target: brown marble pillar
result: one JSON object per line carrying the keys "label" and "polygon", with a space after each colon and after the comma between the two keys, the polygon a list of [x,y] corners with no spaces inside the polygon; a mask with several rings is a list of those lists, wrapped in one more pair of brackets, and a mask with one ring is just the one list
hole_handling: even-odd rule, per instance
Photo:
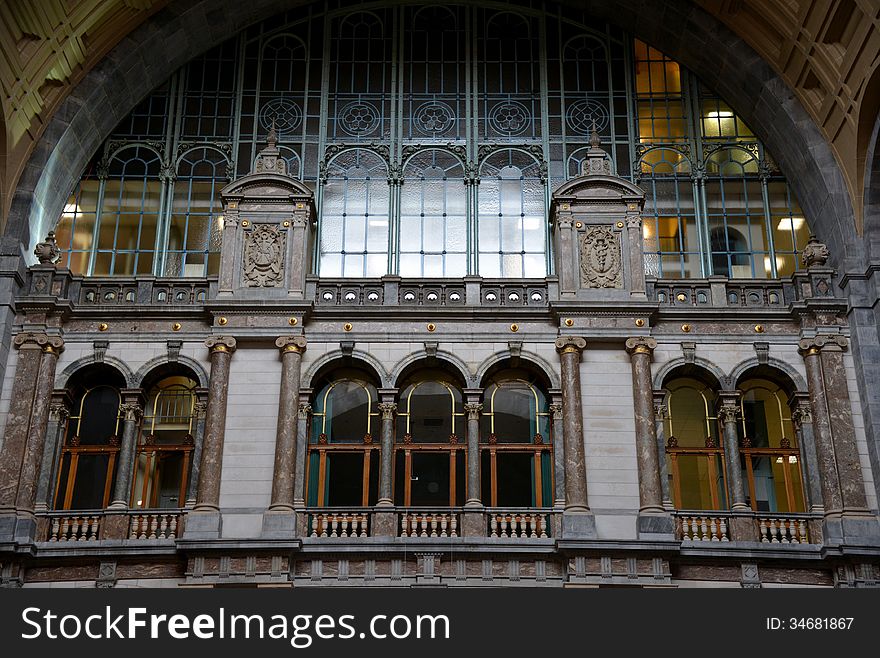
{"label": "brown marble pillar", "polygon": [[808,393],[796,393],[790,398],[791,418],[797,437],[797,442],[800,452],[800,464],[804,490],[806,494],[808,510],[813,513],[824,513],[821,480],[816,450],[811,407]]}
{"label": "brown marble pillar", "polygon": [[275,344],[281,350],[282,367],[273,479],[270,510],[292,512],[294,508],[294,475],[297,423],[302,355],[306,348],[307,340],[302,336],[279,337]]}
{"label": "brown marble pillar", "polygon": [[632,370],[636,449],[639,481],[640,513],[657,514],[665,514],[662,502],[662,488],[660,478],[654,416],[652,379],[651,374],[651,354],[658,344],[654,338],[638,337],[626,340],[626,350],[630,354]]}
{"label": "brown marble pillar", "polygon": [[309,435],[309,425],[312,409],[311,405],[306,398],[300,397],[299,401],[297,419],[296,453],[294,476],[294,505],[299,508],[304,507],[306,500],[306,484],[305,480]]}
{"label": "brown marble pillar", "polygon": [[58,356],[64,348],[64,341],[59,337],[47,337],[42,349],[35,386],[35,390],[19,477],[19,483],[16,499],[16,508],[21,511],[33,512],[36,500],[36,493],[38,485],[39,469],[42,462],[47,427]]}
{"label": "brown marble pillar", "polygon": [[726,474],[730,508],[736,512],[747,512],[752,511],[747,502],[744,482],[737,424],[741,418],[741,413],[739,405],[740,392],[722,391],[720,395],[721,405],[718,410],[717,415],[723,426],[723,445],[726,464]]}
{"label": "brown marble pillar", "polygon": [[71,402],[66,391],[56,391],[53,395],[49,410],[49,417],[46,428],[45,440],[36,496],[35,511],[40,512],[45,512],[49,510],[53,503],[52,497],[57,476],[57,469],[60,458],[60,446],[63,439],[67,421],[70,411]]}
{"label": "brown marble pillar", "polygon": [[556,340],[556,348],[560,355],[561,366],[563,408],[563,429],[566,481],[565,493],[566,497],[565,512],[588,512],[585,452],[583,436],[583,422],[581,404],[580,367],[581,352],[586,346],[586,341],[581,337],[565,336]]}
{"label": "brown marble pillar", "polygon": [[480,448],[479,444],[480,428],[480,414],[483,408],[483,404],[470,399],[464,407],[467,418],[467,492],[466,507],[482,506],[480,482]]}
{"label": "brown marble pillar", "polygon": [[213,336],[204,341],[210,351],[211,367],[209,386],[208,405],[206,412],[205,431],[199,477],[197,500],[194,512],[219,512],[219,499],[229,380],[231,358],[236,346],[236,341],[233,337]]}
{"label": "brown marble pillar", "polygon": [[380,435],[381,446],[380,459],[378,506],[393,506],[393,476],[394,454],[394,416],[397,410],[397,404],[391,400],[386,400],[377,405],[381,416]]}
{"label": "brown marble pillar", "polygon": [[143,408],[142,391],[135,389],[127,389],[122,391],[122,403],[120,407],[122,426],[119,457],[116,469],[116,478],[112,500],[109,509],[124,510],[129,507],[129,499],[131,494],[132,480],[139,434],[139,421],[143,414]]}
{"label": "brown marble pillar", "polygon": [[552,443],[554,452],[554,508],[563,509],[565,505],[565,463],[563,419],[563,409],[561,398],[555,396],[549,407],[551,418]]}
{"label": "brown marble pillar", "polygon": [[201,458],[204,440],[205,421],[207,406],[207,391],[203,388],[199,388],[196,393],[197,397],[193,410],[194,422],[194,429],[192,462],[189,479],[186,504],[186,508],[191,509],[195,506],[197,497],[198,485],[198,480],[201,462]]}
{"label": "brown marble pillar", "polygon": [[[0,453],[0,515],[14,514],[21,470],[27,439],[43,348],[50,341],[45,334],[27,332],[18,334],[13,340],[14,347],[18,349],[18,354],[10,406],[7,416],[5,433]],[[12,535],[14,527],[14,515],[12,525],[0,522],[0,539],[6,534]]]}

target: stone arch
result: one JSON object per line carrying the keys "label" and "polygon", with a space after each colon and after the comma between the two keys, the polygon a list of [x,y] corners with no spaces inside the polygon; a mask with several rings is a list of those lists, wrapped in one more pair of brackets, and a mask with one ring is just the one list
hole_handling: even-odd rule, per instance
{"label": "stone arch", "polygon": [[172,360],[167,357],[158,357],[150,360],[135,372],[133,376],[137,386],[142,388],[145,381],[153,371],[164,366],[172,367],[179,364],[184,366],[192,372],[199,387],[207,387],[209,382],[209,375],[201,363],[187,356],[180,355],[176,359]]}
{"label": "stone arch", "polygon": [[[5,233],[27,245],[27,254],[55,221],[86,162],[115,127],[143,96],[162,83],[180,66],[253,23],[307,3],[303,0],[251,0],[248,4],[226,0],[184,0],[157,13],[126,36],[101,62],[88,72],[53,114],[16,188]],[[697,5],[669,2],[644,3],[637,0],[598,0],[589,6],[592,16],[620,26],[685,65],[731,104],[774,154],[781,169],[786,172],[813,227],[829,245],[836,262],[845,255],[863,256],[853,221],[853,209],[842,174],[828,143],[780,76],[756,52],[728,28]],[[148,56],[155,51],[163,52],[161,59]],[[736,62],[737,66],[721,66],[718,62]],[[561,0],[560,5],[575,4],[574,0]]]}
{"label": "stone arch", "polygon": [[368,353],[360,350],[353,350],[349,355],[341,350],[335,350],[324,354],[311,364],[303,374],[301,380],[301,388],[312,388],[316,379],[335,366],[348,366],[355,365],[365,370],[374,376],[380,387],[386,387],[389,377],[381,362]]}
{"label": "stone arch", "polygon": [[763,377],[774,380],[784,388],[788,389],[789,394],[796,392],[807,392],[807,383],[799,372],[789,363],[775,358],[769,358],[767,364],[761,364],[755,356],[741,362],[734,367],[729,376],[729,380],[733,388],[738,387],[740,383],[746,376],[753,375]]}
{"label": "stone arch", "polygon": [[470,371],[466,363],[452,353],[440,350],[430,354],[426,349],[408,355],[396,364],[389,376],[388,381],[388,387],[400,388],[400,384],[403,378],[419,364],[429,367],[445,367],[453,372],[460,380],[464,388],[476,387],[478,381]]}
{"label": "stone arch", "polygon": [[[535,370],[544,376],[550,389],[561,389],[561,381],[559,373],[542,357],[532,352],[523,351],[518,355],[519,365],[510,367],[524,367]],[[485,389],[486,379],[496,367],[504,365],[506,361],[511,361],[514,357],[510,350],[503,350],[490,356],[481,363],[474,376],[474,381]]]}
{"label": "stone arch", "polygon": [[665,363],[662,367],[655,371],[653,379],[653,389],[658,390],[664,388],[667,380],[680,374],[684,376],[702,372],[703,379],[714,379],[718,386],[718,390],[729,390],[729,380],[723,371],[711,361],[696,356],[692,363],[680,357]]}
{"label": "stone arch", "polygon": [[118,371],[118,372],[125,382],[127,387],[132,388],[137,387],[139,381],[129,367],[121,360],[111,356],[106,356],[101,360],[96,360],[93,354],[81,358],[67,365],[55,378],[55,388],[60,389],[67,388],[70,380],[76,373],[89,366],[99,364],[108,366]]}

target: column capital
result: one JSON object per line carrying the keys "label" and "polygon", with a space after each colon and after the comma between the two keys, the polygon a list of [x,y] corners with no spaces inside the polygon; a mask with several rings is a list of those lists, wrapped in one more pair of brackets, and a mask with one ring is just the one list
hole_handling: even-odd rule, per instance
{"label": "column capital", "polygon": [[62,422],[70,415],[70,411],[67,405],[61,402],[52,402],[49,407],[50,418],[55,421]]}
{"label": "column capital", "polygon": [[193,413],[197,419],[201,419],[205,418],[207,408],[207,404],[208,404],[206,400],[197,400],[194,404],[193,409]]}
{"label": "column capital", "polygon": [[551,414],[554,419],[561,419],[563,412],[563,405],[560,403],[554,403],[549,405],[549,410]]}
{"label": "column capital", "polygon": [[220,352],[226,352],[231,353],[235,351],[236,347],[236,342],[235,338],[227,336],[212,336],[205,340],[205,346],[209,349],[211,353]]}
{"label": "column capital", "polygon": [[483,403],[468,403],[464,405],[465,412],[467,413],[468,420],[478,420],[480,413],[483,409]]}
{"label": "column capital", "polygon": [[818,335],[811,338],[804,338],[799,341],[799,353],[804,357],[817,354],[825,348],[830,348],[833,350],[845,350],[848,346],[848,341],[846,337],[838,334],[830,335]]}
{"label": "column capital", "polygon": [[636,354],[646,354],[650,355],[657,346],[657,342],[654,338],[648,337],[640,336],[627,339],[625,344],[627,352],[631,355]]}
{"label": "column capital", "polygon": [[302,419],[307,419],[312,410],[312,404],[305,402],[307,403],[300,403],[298,407],[298,417]]}
{"label": "column capital", "polygon": [[393,419],[393,417],[397,410],[398,406],[395,402],[382,402],[377,405],[381,415],[382,420],[389,420]]}
{"label": "column capital", "polygon": [[300,336],[283,336],[276,339],[275,344],[280,350],[281,354],[284,354],[290,352],[301,353],[305,351],[308,342],[304,336],[298,335]]}
{"label": "column capital", "polygon": [[668,414],[667,391],[662,389],[652,391],[654,408],[655,420],[665,420]]}
{"label": "column capital", "polygon": [[125,421],[136,421],[143,413],[143,407],[138,402],[130,401],[120,405],[120,411]]}
{"label": "column capital", "polygon": [[734,401],[724,401],[717,411],[717,416],[722,423],[734,423],[741,417],[740,408]]}
{"label": "column capital", "polygon": [[49,353],[60,353],[64,348],[64,342],[62,338],[57,336],[49,336],[44,333],[32,332],[23,332],[16,335],[13,341],[15,347],[21,349],[40,349],[44,352]]}
{"label": "column capital", "polygon": [[556,349],[560,354],[573,353],[579,353],[586,348],[586,341],[584,338],[575,336],[563,336],[556,339],[555,344]]}

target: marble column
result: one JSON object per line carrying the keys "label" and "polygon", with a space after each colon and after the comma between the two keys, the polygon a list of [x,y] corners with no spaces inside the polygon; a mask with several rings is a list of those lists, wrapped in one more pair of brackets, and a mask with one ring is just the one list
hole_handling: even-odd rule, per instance
{"label": "marble column", "polygon": [[721,405],[718,410],[717,415],[723,426],[723,445],[726,464],[726,474],[730,506],[731,510],[738,512],[748,512],[752,509],[748,505],[745,490],[737,424],[741,417],[741,413],[739,405],[740,392],[722,391],[720,395]]}
{"label": "marble column", "polygon": [[[0,541],[14,532],[15,522],[14,514],[22,464],[25,452],[32,408],[40,366],[43,346],[48,344],[48,335],[27,332],[18,334],[13,340],[13,345],[18,351],[14,382],[7,416],[5,433],[0,451]],[[4,520],[4,515],[11,515],[8,520]]]}
{"label": "marble column", "polygon": [[307,340],[302,336],[279,337],[274,344],[281,350],[282,367],[273,479],[270,510],[292,512],[294,508],[294,478],[296,438],[302,355],[306,348]]}
{"label": "marble column", "polygon": [[561,509],[565,508],[565,463],[563,419],[563,406],[560,397],[554,396],[549,407],[552,425],[552,442],[554,454],[554,508]]}
{"label": "marble column", "polygon": [[36,493],[35,512],[45,512],[51,509],[54,502],[52,498],[57,477],[57,468],[60,456],[60,449],[66,427],[66,422],[70,412],[70,403],[66,391],[54,393],[49,409],[49,416],[45,436],[45,443]]}
{"label": "marble column", "polygon": [[813,513],[824,513],[824,508],[821,484],[821,476],[819,470],[812,416],[812,410],[807,393],[795,393],[790,400],[791,418],[795,429],[801,460],[801,472],[804,483],[803,488],[806,493],[808,509]]}
{"label": "marble column", "polygon": [[193,436],[193,449],[190,473],[187,490],[186,508],[191,509],[195,506],[197,497],[199,475],[204,439],[205,421],[207,406],[207,389],[198,389],[196,401],[193,410],[194,429]]}
{"label": "marble column", "polygon": [[381,416],[380,433],[381,444],[379,482],[379,494],[377,506],[393,506],[393,477],[394,455],[394,417],[397,410],[397,403],[387,400],[380,403],[378,407]]}
{"label": "marble column", "polygon": [[639,337],[626,340],[626,350],[630,354],[632,370],[636,449],[639,480],[640,514],[666,514],[662,502],[662,494],[656,438],[656,429],[654,417],[653,394],[651,371],[651,354],[658,344],[654,338]]}
{"label": "marble column", "polygon": [[[231,357],[236,347],[236,341],[233,337],[213,336],[204,341],[210,351],[211,367],[207,410],[196,506],[193,512],[219,512],[219,498],[226,416]],[[188,526],[192,526],[192,514],[187,522]]]}
{"label": "marble column", "polygon": [[301,396],[298,408],[297,423],[296,455],[294,477],[294,507],[304,507],[306,502],[306,484],[305,480],[308,452],[309,430],[312,408],[311,404]]}
{"label": "marble column", "polygon": [[64,348],[64,341],[59,337],[47,337],[46,343],[42,347],[28,429],[19,477],[19,483],[16,499],[16,508],[20,511],[33,512],[35,506],[40,466],[42,462],[56,369],[59,354]]}
{"label": "marble column", "polygon": [[658,460],[664,508],[668,511],[674,510],[669,483],[669,473],[666,455],[666,445],[665,422],[668,414],[667,391],[662,389],[653,391],[654,415]]}
{"label": "marble column", "polygon": [[581,352],[586,346],[586,341],[582,337],[564,336],[556,339],[555,346],[560,355],[561,366],[563,417],[563,434],[565,465],[565,503],[562,534],[564,538],[591,538],[596,536],[595,521],[588,506],[586,469],[581,400],[580,369]]}
{"label": "marble column", "polygon": [[843,354],[849,343],[844,336],[833,334],[800,340],[799,347],[805,363],[813,417],[813,428],[825,510],[825,540],[855,545],[875,545],[880,539],[880,525],[876,516],[868,509],[865,488],[856,439]]}
{"label": "marble column", "polygon": [[480,414],[483,408],[483,404],[470,399],[464,406],[467,419],[467,492],[466,506],[471,507],[482,506],[480,480],[480,448],[479,444],[480,430]]}
{"label": "marble column", "polygon": [[139,433],[139,420],[143,414],[142,397],[142,391],[133,389],[122,390],[122,402],[120,409],[122,424],[122,429],[120,441],[120,450],[116,467],[117,473],[110,509],[121,510],[127,509],[131,492],[132,480]]}

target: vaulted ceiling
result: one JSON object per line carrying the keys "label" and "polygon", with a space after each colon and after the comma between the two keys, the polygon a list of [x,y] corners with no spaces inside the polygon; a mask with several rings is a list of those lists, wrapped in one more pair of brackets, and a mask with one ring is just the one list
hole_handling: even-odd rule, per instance
{"label": "vaulted ceiling", "polygon": [[[880,4],[875,0],[666,0],[672,2],[693,1],[728,26],[768,62],[789,85],[832,147],[848,187],[855,212],[857,229],[861,231],[866,158],[880,103]],[[8,0],[0,4],[0,86],[3,122],[0,126],[0,216],[4,225],[12,192],[45,125],[69,90],[123,38],[145,20],[172,0]]]}

